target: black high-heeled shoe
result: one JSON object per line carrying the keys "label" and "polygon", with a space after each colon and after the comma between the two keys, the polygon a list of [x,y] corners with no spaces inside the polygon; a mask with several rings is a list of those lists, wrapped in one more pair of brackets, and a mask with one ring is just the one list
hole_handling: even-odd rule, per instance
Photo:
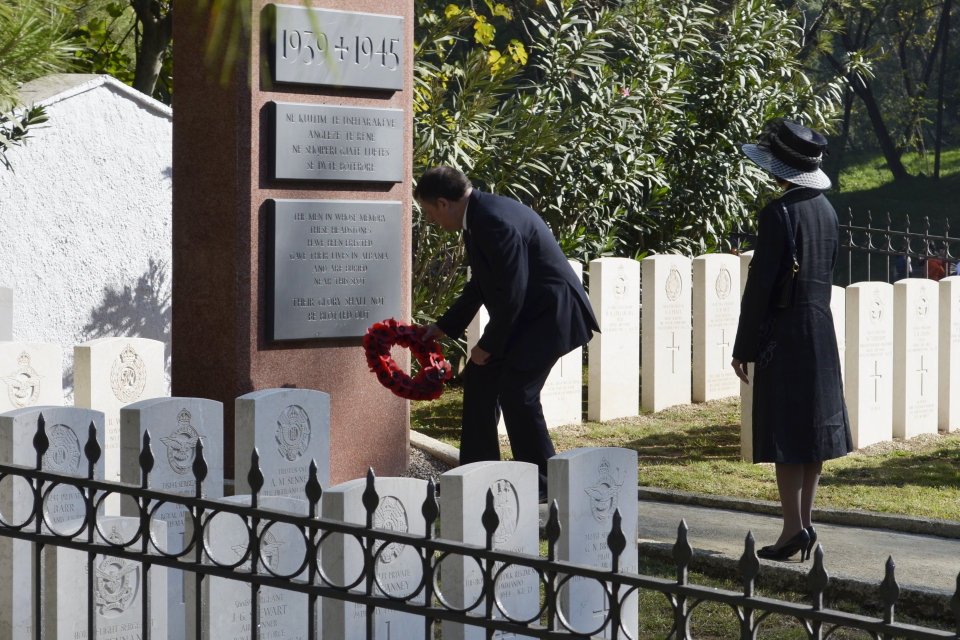
{"label": "black high-heeled shoe", "polygon": [[817,533],[813,525],[811,525],[805,529],[807,532],[809,537],[809,541],[808,545],[806,549],[806,556],[801,558],[801,562],[811,557],[812,551],[815,548],[817,540]]}
{"label": "black high-heeled shoe", "polygon": [[779,561],[784,561],[790,558],[798,552],[801,552],[801,561],[804,560],[810,541],[810,537],[806,529],[800,529],[802,530],[778,548],[773,545],[764,547],[757,551],[758,558]]}

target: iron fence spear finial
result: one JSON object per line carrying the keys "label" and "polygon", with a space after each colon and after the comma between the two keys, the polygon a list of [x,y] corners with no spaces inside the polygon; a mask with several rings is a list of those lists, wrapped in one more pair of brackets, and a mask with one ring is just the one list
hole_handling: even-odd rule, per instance
{"label": "iron fence spear finial", "polygon": [[439,505],[436,496],[436,487],[432,478],[430,478],[427,485],[427,493],[421,510],[425,523],[425,538],[429,539],[433,537],[434,526],[439,514]]}
{"label": "iron fence spear finial", "polygon": [[197,441],[195,453],[195,458],[192,465],[193,474],[196,480],[195,494],[197,498],[203,497],[203,482],[207,476],[208,472],[208,466],[205,460],[204,453],[204,447],[202,438]]}
{"label": "iron fence spear finial", "polygon": [[823,560],[824,554],[822,544],[818,544],[814,554],[814,560],[813,565],[808,575],[808,583],[811,590],[813,603],[812,604],[814,610],[821,610],[823,607],[823,595],[829,580],[829,575],[825,569]]}
{"label": "iron fence spear finial", "polygon": [[143,436],[143,443],[141,452],[139,458],[139,462],[141,470],[141,486],[146,489],[150,487],[150,474],[155,464],[155,459],[152,451],[150,431],[145,429]]}
{"label": "iron fence spear finial", "polygon": [[361,500],[366,512],[366,528],[370,529],[373,528],[373,521],[374,513],[379,505],[379,497],[375,485],[376,476],[372,467],[369,467],[366,478],[366,487],[362,495]]}
{"label": "iron fence spear finial", "polygon": [[894,620],[895,606],[900,594],[900,587],[895,577],[895,564],[891,555],[889,556],[885,566],[885,577],[879,588],[879,592],[884,605],[884,623],[891,624]]}
{"label": "iron fence spear finial", "polygon": [[760,563],[756,551],[755,539],[751,531],[746,535],[744,551],[739,561],[739,568],[742,578],[744,593],[745,597],[753,597],[756,577],[760,570]]}
{"label": "iron fence spear finial", "polygon": [[49,439],[45,431],[45,419],[42,413],[38,417],[38,424],[37,431],[33,440],[33,444],[36,454],[36,469],[41,470],[43,466],[43,459],[49,447]]}
{"label": "iron fence spear finial", "polygon": [[102,454],[102,449],[97,439],[97,430],[95,422],[91,421],[88,430],[88,439],[84,448],[84,452],[88,462],[88,478],[94,479],[95,468]]}
{"label": "iron fence spear finial", "polygon": [[495,499],[492,490],[488,488],[486,495],[486,503],[484,511],[481,517],[481,523],[485,530],[486,534],[486,547],[489,551],[493,549],[493,543],[495,534],[500,524],[500,519],[495,508]]}
{"label": "iron fence spear finial", "polygon": [[318,505],[322,497],[322,487],[319,482],[318,477],[318,467],[315,459],[312,459],[309,468],[309,473],[307,482],[305,486],[305,494],[309,502],[309,516],[316,519]]}
{"label": "iron fence spear finial", "polygon": [[556,561],[556,545],[562,533],[562,527],[559,521],[559,512],[557,500],[555,498],[550,505],[548,519],[545,528],[545,533],[548,543],[548,558],[552,561]]}
{"label": "iron fence spear finial", "polygon": [[677,568],[677,583],[682,585],[687,583],[687,579],[689,564],[693,554],[691,546],[688,541],[688,528],[684,518],[682,519],[678,528],[678,534],[676,542],[673,549],[673,559]]}
{"label": "iron fence spear finial", "polygon": [[258,449],[254,446],[251,456],[251,466],[247,478],[251,493],[251,506],[255,508],[258,507],[259,493],[264,485],[265,479],[260,467],[260,458]]}

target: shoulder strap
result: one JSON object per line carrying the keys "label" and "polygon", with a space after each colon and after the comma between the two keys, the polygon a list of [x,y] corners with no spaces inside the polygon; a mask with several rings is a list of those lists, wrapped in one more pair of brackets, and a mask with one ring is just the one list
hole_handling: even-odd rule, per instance
{"label": "shoulder strap", "polygon": [[783,215],[782,218],[785,226],[788,243],[792,255],[793,265],[793,273],[796,274],[799,270],[799,264],[797,260],[797,252],[792,221],[786,206],[781,200],[779,204]]}

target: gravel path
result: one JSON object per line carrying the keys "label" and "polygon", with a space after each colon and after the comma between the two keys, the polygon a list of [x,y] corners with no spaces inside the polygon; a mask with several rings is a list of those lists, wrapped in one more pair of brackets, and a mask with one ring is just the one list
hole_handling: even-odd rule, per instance
{"label": "gravel path", "polygon": [[409,456],[409,466],[407,471],[403,477],[411,477],[426,480],[433,479],[435,484],[439,484],[440,475],[452,468],[428,453],[411,446]]}

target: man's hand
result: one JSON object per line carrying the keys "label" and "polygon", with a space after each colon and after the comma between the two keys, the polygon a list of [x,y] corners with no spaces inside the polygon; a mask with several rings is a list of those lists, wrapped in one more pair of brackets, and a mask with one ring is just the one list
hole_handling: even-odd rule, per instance
{"label": "man's hand", "polygon": [[487,364],[491,356],[490,353],[485,351],[478,346],[474,346],[471,352],[471,360],[476,364],[481,366]]}
{"label": "man's hand", "polygon": [[426,326],[426,330],[421,338],[425,341],[437,340],[442,338],[446,336],[445,332],[441,329],[434,323]]}
{"label": "man's hand", "polygon": [[748,374],[747,363],[735,358],[731,361],[731,366],[735,369],[736,374],[744,383],[749,384]]}

